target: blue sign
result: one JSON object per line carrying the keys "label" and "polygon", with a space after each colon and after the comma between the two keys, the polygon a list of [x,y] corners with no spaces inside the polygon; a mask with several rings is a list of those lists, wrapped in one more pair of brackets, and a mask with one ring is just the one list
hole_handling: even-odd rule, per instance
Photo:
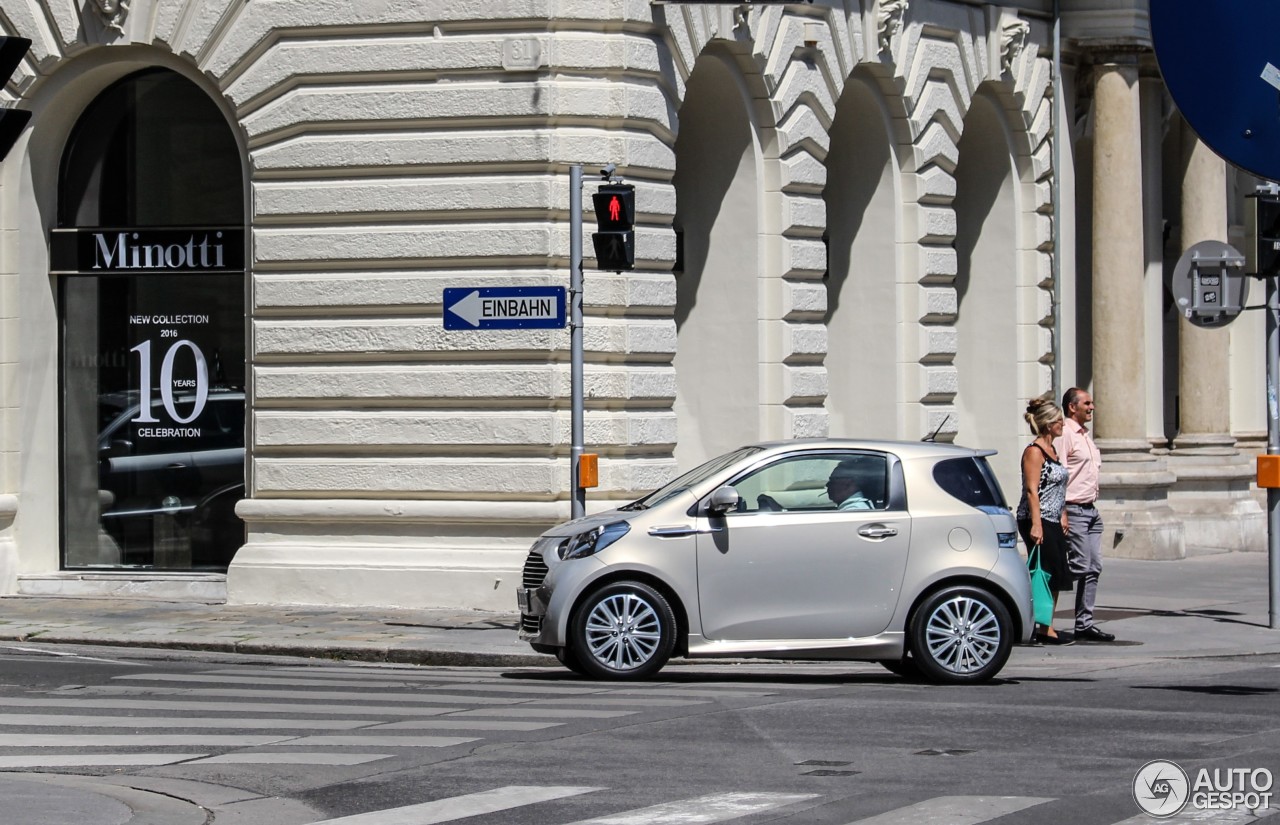
{"label": "blue sign", "polygon": [[508,287],[504,288],[446,288],[443,295],[444,315],[444,329],[449,330],[518,329],[549,328],[561,329],[566,326],[566,290],[562,287]]}
{"label": "blue sign", "polygon": [[1272,0],[1150,0],[1149,7],[1153,40],[1160,69],[1173,100],[1193,130],[1207,146],[1230,163],[1264,179],[1280,181],[1280,46],[1276,43],[1280,28],[1280,4]]}

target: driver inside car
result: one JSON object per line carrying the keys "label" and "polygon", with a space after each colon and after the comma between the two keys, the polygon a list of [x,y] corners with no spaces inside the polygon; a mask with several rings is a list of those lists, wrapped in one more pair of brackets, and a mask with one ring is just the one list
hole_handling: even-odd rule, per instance
{"label": "driver inside car", "polygon": [[827,495],[839,510],[874,510],[874,504],[862,491],[858,483],[860,470],[856,463],[847,461],[839,464],[834,468],[826,484]]}

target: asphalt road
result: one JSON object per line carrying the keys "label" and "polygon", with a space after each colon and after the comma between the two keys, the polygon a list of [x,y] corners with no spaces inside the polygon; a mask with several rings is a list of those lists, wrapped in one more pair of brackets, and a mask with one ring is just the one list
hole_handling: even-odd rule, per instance
{"label": "asphalt road", "polygon": [[[1071,823],[1075,825],[1151,822],[1132,799],[1135,773],[1152,759],[1172,760],[1194,776],[1199,768],[1280,769],[1280,657],[1097,660],[1020,648],[998,682],[961,689],[911,683],[870,664],[672,665],[659,682],[625,685],[581,681],[562,670],[422,668],[18,643],[0,648],[0,820],[40,825],[73,821],[94,825],[216,823],[414,825],[463,819],[467,825],[686,823],[701,822],[892,825],[903,823]],[[1169,821],[1243,822],[1232,813],[1189,810]]]}

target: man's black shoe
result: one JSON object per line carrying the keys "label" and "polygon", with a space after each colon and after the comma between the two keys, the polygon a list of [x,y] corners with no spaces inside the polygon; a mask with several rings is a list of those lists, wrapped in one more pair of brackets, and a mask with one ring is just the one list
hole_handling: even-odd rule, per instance
{"label": "man's black shoe", "polygon": [[1091,626],[1084,629],[1075,631],[1074,640],[1082,642],[1113,642],[1116,637],[1112,634],[1105,632],[1095,626]]}

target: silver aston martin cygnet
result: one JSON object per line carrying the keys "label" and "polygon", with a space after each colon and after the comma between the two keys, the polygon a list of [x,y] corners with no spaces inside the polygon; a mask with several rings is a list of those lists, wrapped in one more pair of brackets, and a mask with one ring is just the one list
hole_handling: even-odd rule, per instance
{"label": "silver aston martin cygnet", "polygon": [[982,451],[944,444],[823,439],[767,443],[744,447],[708,462],[631,504],[560,525],[541,535],[528,556],[517,598],[522,615],[520,637],[541,652],[554,653],[567,668],[597,679],[641,679],[654,676],[672,656],[878,660],[890,671],[949,684],[991,680],[1003,667],[1016,640],[1028,641],[1033,630],[1029,577],[1016,545],[1016,523]]}

